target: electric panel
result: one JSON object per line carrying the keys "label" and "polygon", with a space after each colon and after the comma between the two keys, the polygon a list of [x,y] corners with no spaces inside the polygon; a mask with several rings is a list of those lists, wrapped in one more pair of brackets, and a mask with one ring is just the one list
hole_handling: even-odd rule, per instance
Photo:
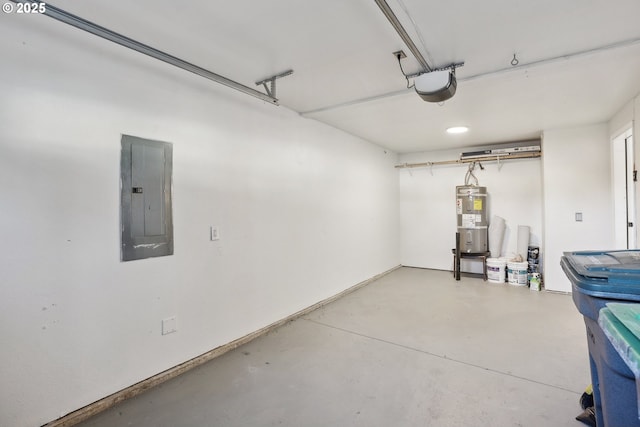
{"label": "electric panel", "polygon": [[172,147],[170,143],[145,139],[123,134],[121,144],[121,260],[126,261],[173,254],[173,238],[171,193],[172,163]]}

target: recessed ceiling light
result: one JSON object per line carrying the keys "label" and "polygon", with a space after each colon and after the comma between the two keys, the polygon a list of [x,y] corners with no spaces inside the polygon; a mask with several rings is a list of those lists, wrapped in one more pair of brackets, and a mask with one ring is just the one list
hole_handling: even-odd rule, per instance
{"label": "recessed ceiling light", "polygon": [[458,126],[454,127],[451,127],[446,129],[447,132],[451,134],[457,134],[464,133],[468,131],[468,127],[462,126]]}

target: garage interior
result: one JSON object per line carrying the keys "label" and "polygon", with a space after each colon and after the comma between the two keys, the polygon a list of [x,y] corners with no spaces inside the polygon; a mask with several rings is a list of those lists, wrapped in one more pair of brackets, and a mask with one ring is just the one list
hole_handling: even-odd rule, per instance
{"label": "garage interior", "polygon": [[449,272],[403,267],[352,293],[134,398],[117,405],[78,425],[82,427],[103,427],[117,425],[151,426],[254,425],[356,426],[423,425],[456,426],[534,425],[582,426],[575,418],[581,411],[578,401],[588,378],[588,363],[583,321],[567,295],[544,292],[537,293],[507,285],[489,285],[476,277],[464,277],[457,283]]}
{"label": "garage interior", "polygon": [[[580,1],[522,3],[504,0],[435,2],[414,0],[297,2],[293,0],[177,3],[164,0],[116,4],[103,0],[7,1],[0,16],[0,147],[0,236],[4,242],[0,259],[0,380],[0,426],[114,425],[130,415],[130,425],[390,425],[579,425],[577,399],[589,381],[582,322],[571,300],[571,285],[558,264],[564,250],[633,248],[637,240],[634,172],[640,108],[640,2],[629,0],[590,4]],[[539,156],[483,158],[474,174],[487,191],[488,219],[498,216],[506,223],[501,256],[516,253],[519,226],[530,228],[530,244],[540,247],[544,291],[483,281],[476,262],[463,260],[461,281],[452,276],[456,226],[456,186],[464,184],[469,165],[459,160],[462,153],[538,140]],[[162,214],[143,212],[144,223],[125,219],[123,188],[131,200],[151,192],[123,175],[125,141],[159,142],[163,144]],[[140,253],[126,249],[126,227],[149,229],[147,219],[171,234],[168,242],[139,244]],[[456,79],[455,93],[427,100],[412,85],[437,73]],[[211,381],[210,395],[198,387],[205,378]],[[449,134],[447,128],[467,126],[467,133]],[[627,160],[618,164],[620,140]],[[171,418],[184,411],[184,423]]]}

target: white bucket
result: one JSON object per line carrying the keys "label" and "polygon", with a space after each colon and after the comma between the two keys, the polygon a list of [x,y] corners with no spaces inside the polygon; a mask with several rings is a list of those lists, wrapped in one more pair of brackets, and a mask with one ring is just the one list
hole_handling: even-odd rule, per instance
{"label": "white bucket", "polygon": [[504,283],[505,281],[506,262],[504,259],[494,258],[487,258],[486,262],[487,270],[487,277],[489,282],[496,283]]}
{"label": "white bucket", "polygon": [[507,262],[507,269],[508,281],[510,285],[521,286],[527,286],[527,274],[528,262],[512,262]]}

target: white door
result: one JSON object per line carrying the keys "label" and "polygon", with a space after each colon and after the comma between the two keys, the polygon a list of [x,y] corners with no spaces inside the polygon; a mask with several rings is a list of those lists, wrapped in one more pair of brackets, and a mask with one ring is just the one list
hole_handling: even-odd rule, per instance
{"label": "white door", "polygon": [[614,225],[616,249],[633,249],[637,248],[636,227],[635,190],[635,182],[636,178],[635,173],[634,156],[633,137],[630,129],[613,139],[612,151],[613,163],[613,173],[614,215]]}

